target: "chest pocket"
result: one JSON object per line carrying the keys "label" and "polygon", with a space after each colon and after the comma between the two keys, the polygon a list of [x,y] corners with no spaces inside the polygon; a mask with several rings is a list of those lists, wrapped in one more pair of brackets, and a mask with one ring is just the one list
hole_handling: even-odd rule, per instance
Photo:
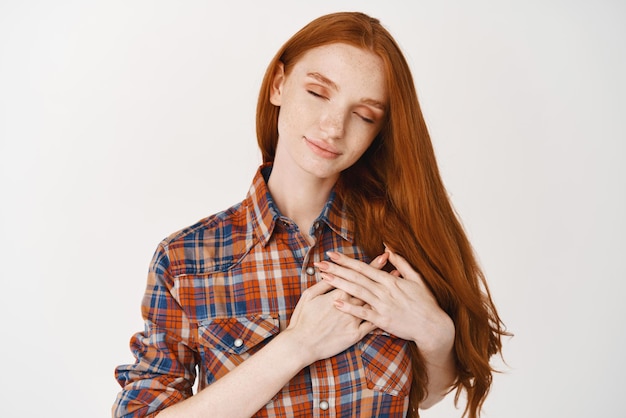
{"label": "chest pocket", "polygon": [[222,377],[264,346],[269,340],[279,332],[279,323],[278,316],[266,315],[248,315],[246,316],[214,319],[202,322],[198,327],[198,350],[201,357],[200,372],[201,376],[199,385],[201,389]]}
{"label": "chest pocket", "polygon": [[210,349],[212,348],[221,352],[240,355],[245,354],[251,354],[260,348],[259,345],[278,333],[279,329],[279,323],[278,318],[270,315],[249,315],[240,317],[224,318],[213,319],[200,324],[198,331],[200,344]]}
{"label": "chest pocket", "polygon": [[358,343],[360,350],[365,372],[367,388],[395,396],[408,396],[412,377],[411,372],[411,362],[406,341],[379,331],[369,334]]}

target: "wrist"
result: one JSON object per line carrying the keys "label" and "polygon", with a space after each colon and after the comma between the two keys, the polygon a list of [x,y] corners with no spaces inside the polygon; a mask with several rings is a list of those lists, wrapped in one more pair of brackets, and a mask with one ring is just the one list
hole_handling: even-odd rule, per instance
{"label": "wrist", "polygon": [[446,315],[442,322],[434,326],[432,331],[428,335],[427,339],[422,338],[413,340],[422,354],[429,363],[440,364],[447,363],[453,354],[455,339],[455,329],[453,321]]}
{"label": "wrist", "polygon": [[273,339],[273,343],[280,345],[286,360],[293,362],[293,366],[298,368],[298,371],[317,361],[314,350],[309,349],[306,345],[305,339],[298,335],[297,331],[290,328],[288,328],[281,332]]}

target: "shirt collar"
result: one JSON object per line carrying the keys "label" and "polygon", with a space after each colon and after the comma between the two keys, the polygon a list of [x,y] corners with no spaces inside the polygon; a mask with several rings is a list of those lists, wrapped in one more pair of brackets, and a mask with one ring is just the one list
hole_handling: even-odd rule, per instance
{"label": "shirt collar", "polygon": [[[260,166],[254,177],[253,181],[246,198],[246,202],[250,211],[250,224],[254,229],[259,240],[265,245],[270,239],[276,225],[282,215],[276,206],[267,186],[267,180],[271,172],[272,164],[267,163]],[[344,208],[337,197],[334,189],[315,223],[325,223],[332,230],[346,240],[353,243],[353,223],[345,214]]]}
{"label": "shirt collar", "polygon": [[317,222],[323,222],[327,224],[331,230],[332,230],[343,238],[351,243],[353,242],[353,222],[347,217],[345,208],[333,189],[325,206],[317,220]]}

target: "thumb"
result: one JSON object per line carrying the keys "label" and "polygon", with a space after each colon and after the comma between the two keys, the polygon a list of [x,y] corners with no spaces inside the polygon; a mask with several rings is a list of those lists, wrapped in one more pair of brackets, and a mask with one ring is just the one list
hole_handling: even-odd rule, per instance
{"label": "thumb", "polygon": [[414,280],[412,281],[422,282],[422,279],[418,272],[410,265],[408,261],[401,256],[394,252],[388,248],[384,249],[389,255],[389,261],[396,269],[392,274],[397,277],[401,276],[405,279]]}

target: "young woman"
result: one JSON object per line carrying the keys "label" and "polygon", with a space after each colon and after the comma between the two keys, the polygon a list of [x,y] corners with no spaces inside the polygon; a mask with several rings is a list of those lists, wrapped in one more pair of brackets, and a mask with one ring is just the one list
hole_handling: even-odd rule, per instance
{"label": "young woman", "polygon": [[[206,417],[291,416],[393,417],[418,416],[418,409],[430,407],[455,388],[467,391],[466,415],[476,417],[491,385],[490,357],[501,350],[501,337],[505,333],[469,243],[451,207],[441,181],[428,133],[419,107],[409,67],[393,39],[377,20],[360,13],[335,13],[314,20],[288,40],[268,66],[257,107],[257,136],[264,160],[244,202],[168,237],[159,245],[152,262],[142,309],[146,328],[130,341],[136,364],[117,367],[116,376],[123,388],[114,405],[113,416]],[[199,374],[199,393],[191,396],[197,370]]]}

